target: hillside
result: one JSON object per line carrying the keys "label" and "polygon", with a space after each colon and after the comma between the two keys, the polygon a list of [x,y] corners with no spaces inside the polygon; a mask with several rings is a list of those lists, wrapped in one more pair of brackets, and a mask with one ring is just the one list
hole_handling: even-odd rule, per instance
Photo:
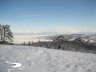
{"label": "hillside", "polygon": [[0,45],[0,70],[1,70],[0,72],[95,72],[96,70],[96,54],[86,53],[75,52],[67,51],[58,50],[50,49],[42,48],[38,47],[24,46],[8,45]]}

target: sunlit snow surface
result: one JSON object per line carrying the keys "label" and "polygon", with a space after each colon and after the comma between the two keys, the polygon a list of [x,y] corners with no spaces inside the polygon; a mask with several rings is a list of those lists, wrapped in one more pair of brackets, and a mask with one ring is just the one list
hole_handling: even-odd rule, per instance
{"label": "sunlit snow surface", "polygon": [[[36,47],[22,46],[15,46],[17,45],[12,46],[6,45],[7,46],[1,45],[0,46],[0,72],[96,72],[96,56],[95,54],[85,53],[75,52],[65,51],[59,50],[49,49]],[[16,68],[14,68],[14,65],[9,65],[8,62],[13,63],[19,63],[22,65]]]}
{"label": "sunlit snow surface", "polygon": [[6,65],[8,65],[12,68],[17,68],[22,66],[22,64],[20,63],[12,63],[8,61],[6,61]]}

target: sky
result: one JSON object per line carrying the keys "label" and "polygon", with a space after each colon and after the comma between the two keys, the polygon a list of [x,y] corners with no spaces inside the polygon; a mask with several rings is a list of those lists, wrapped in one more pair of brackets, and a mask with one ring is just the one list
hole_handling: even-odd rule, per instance
{"label": "sky", "polygon": [[66,33],[75,32],[96,32],[96,0],[0,0],[0,23],[3,24],[9,24],[11,26],[11,30],[14,32],[62,32]]}

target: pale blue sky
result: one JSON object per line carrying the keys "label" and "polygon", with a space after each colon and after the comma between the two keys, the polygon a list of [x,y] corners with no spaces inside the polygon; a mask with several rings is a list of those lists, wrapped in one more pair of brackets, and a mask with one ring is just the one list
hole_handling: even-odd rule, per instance
{"label": "pale blue sky", "polygon": [[0,0],[0,23],[5,24],[10,24],[11,27],[13,32],[46,32],[50,31],[55,32],[95,32],[96,30],[96,1],[94,0]]}

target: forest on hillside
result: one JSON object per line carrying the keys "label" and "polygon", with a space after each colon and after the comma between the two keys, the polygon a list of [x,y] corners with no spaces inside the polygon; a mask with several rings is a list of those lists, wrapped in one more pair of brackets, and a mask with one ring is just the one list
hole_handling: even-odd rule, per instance
{"label": "forest on hillside", "polygon": [[83,39],[78,37],[72,41],[67,41],[69,40],[64,39],[64,36],[60,35],[61,36],[53,37],[53,39],[54,40],[50,41],[45,42],[47,41],[41,41],[35,42],[31,41],[33,42],[29,41],[30,42],[26,43],[25,42],[20,45],[24,45],[31,46],[43,47],[51,49],[58,49],[63,50],[76,51],[83,52],[92,53],[96,53],[96,43],[90,43],[89,40],[85,42],[86,41],[82,40]]}

